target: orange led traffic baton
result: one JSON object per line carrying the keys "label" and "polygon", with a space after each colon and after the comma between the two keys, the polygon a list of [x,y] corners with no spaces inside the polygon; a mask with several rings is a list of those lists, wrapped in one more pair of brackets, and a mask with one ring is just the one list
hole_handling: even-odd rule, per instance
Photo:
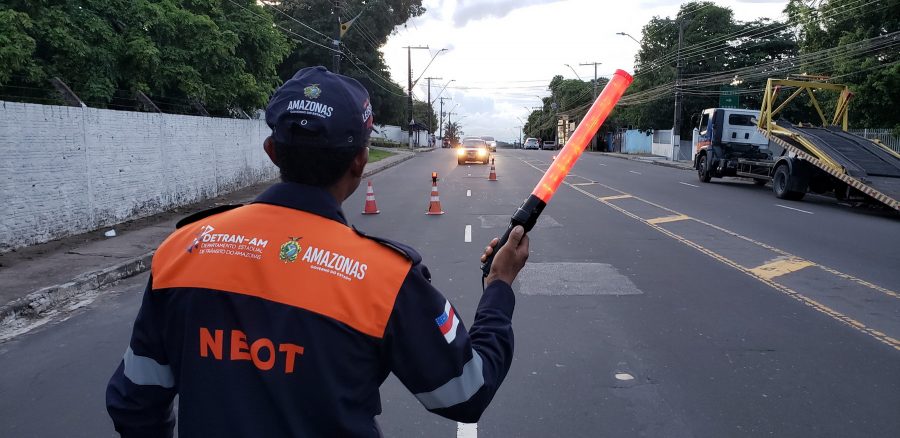
{"label": "orange led traffic baton", "polygon": [[[519,225],[523,226],[526,232],[531,231],[539,216],[559,187],[613,108],[633,81],[632,76],[622,70],[617,70],[604,88],[570,138],[530,195],[517,210],[511,219],[510,224],[498,243],[498,250],[506,243],[513,228]],[[485,277],[488,275],[495,253],[488,258],[481,268]]]}

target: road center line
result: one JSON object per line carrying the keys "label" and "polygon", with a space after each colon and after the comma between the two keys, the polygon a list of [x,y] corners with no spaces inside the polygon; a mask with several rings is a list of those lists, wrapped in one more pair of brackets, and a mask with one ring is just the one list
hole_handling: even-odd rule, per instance
{"label": "road center line", "polygon": [[471,190],[467,190],[466,195],[467,197],[471,197]]}
{"label": "road center line", "polygon": [[778,204],[774,204],[778,207],[796,211],[812,215],[815,213],[791,207]]}
{"label": "road center line", "polygon": [[601,166],[608,166],[606,164],[602,163],[597,163]]}
{"label": "road center line", "polygon": [[629,170],[629,172],[634,174],[641,175],[641,173],[640,172],[636,172],[636,171]]}
{"label": "road center line", "polygon": [[679,182],[679,184],[680,184],[693,187],[700,187],[697,185],[691,184],[683,182]]}
{"label": "road center line", "polygon": [[457,438],[477,438],[477,423],[458,423]]}
{"label": "road center line", "polygon": [[466,225],[464,233],[464,241],[468,243],[472,241],[472,226],[470,225]]}

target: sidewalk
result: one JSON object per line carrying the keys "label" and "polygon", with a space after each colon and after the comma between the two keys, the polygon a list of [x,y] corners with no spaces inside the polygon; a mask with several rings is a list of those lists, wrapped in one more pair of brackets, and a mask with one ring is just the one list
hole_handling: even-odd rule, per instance
{"label": "sidewalk", "polygon": [[[32,318],[75,299],[80,295],[148,270],[155,249],[173,230],[178,220],[193,213],[220,205],[248,203],[275,181],[268,181],[222,196],[148,217],[127,222],[88,233],[19,249],[0,255],[0,334],[22,318]],[[364,178],[415,157],[415,153],[405,150],[387,149],[395,155],[367,165]],[[116,237],[105,237],[104,232],[115,229]]]}
{"label": "sidewalk", "polygon": [[602,152],[601,154],[606,156],[637,161],[668,167],[686,170],[694,170],[692,161],[671,161],[664,157],[649,155],[634,155],[610,152]]}

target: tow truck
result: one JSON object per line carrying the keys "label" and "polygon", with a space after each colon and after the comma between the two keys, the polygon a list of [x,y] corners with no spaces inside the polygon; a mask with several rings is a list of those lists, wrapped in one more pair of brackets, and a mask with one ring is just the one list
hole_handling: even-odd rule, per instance
{"label": "tow truck", "polygon": [[[847,133],[849,105],[852,95],[847,86],[822,82],[820,78],[804,79],[768,79],[760,111],[717,108],[705,109],[701,115],[694,166],[701,182],[708,182],[714,177],[735,176],[749,178],[761,185],[771,181],[774,194],[780,199],[801,200],[808,191],[820,194],[833,193],[837,200],[870,203],[879,203],[900,212],[900,154],[877,141]],[[804,92],[821,122],[821,126],[805,123],[793,124],[784,120],[775,120],[776,116]],[[833,117],[829,120],[825,115],[814,91],[826,91],[839,93]],[[779,92],[786,89],[796,90],[776,106]]]}

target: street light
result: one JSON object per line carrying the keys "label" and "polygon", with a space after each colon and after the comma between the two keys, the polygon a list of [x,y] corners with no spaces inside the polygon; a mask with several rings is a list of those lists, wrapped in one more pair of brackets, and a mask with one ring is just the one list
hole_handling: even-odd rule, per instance
{"label": "street light", "polygon": [[568,67],[569,67],[578,79],[578,80],[583,82],[583,80],[578,74],[572,66],[568,64],[563,64]]}
{"label": "street light", "polygon": [[639,40],[636,39],[631,35],[625,32],[617,32],[616,35],[626,36],[628,37],[640,45],[641,44]]}
{"label": "street light", "polygon": [[443,86],[437,95],[434,100],[431,101],[432,106],[433,104],[433,103],[439,99],[442,92],[446,89],[449,84],[455,81],[454,79],[451,79]]}
{"label": "street light", "polygon": [[430,66],[438,55],[443,52],[448,51],[448,49],[444,48],[441,49],[435,53],[418,78],[414,81],[413,82],[413,86],[415,86],[419,80],[423,77],[425,73]]}

